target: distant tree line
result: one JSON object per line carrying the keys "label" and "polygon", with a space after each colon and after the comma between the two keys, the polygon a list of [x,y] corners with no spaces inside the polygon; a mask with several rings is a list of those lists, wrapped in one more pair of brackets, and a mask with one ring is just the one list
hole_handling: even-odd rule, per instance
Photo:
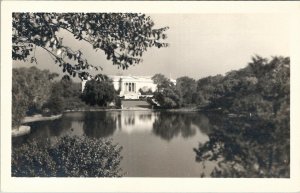
{"label": "distant tree line", "polygon": [[203,110],[218,110],[227,113],[250,113],[258,116],[275,113],[279,111],[285,106],[289,106],[289,97],[290,91],[289,87],[290,83],[290,61],[289,57],[273,57],[269,60],[259,56],[254,56],[249,64],[244,69],[230,71],[224,75],[210,76],[196,80],[186,76],[178,78],[175,85],[162,74],[156,74],[152,79],[157,85],[157,90],[154,94],[154,98],[159,102],[162,108],[196,107]]}
{"label": "distant tree line", "polygon": [[[225,76],[221,75],[211,76],[196,80],[186,76],[177,79],[176,85],[162,74],[156,74],[152,78],[158,89],[152,94],[162,108],[170,108],[191,107],[206,110],[218,110],[227,113],[250,113],[255,116],[260,116],[266,113],[269,114],[275,113],[281,109],[284,104],[289,105],[289,58],[281,57],[274,57],[270,60],[258,56],[254,56],[246,68],[229,72]],[[12,111],[13,117],[13,125],[17,125],[26,114],[42,113],[51,114],[56,114],[60,113],[64,110],[93,106],[107,107],[110,102],[120,103],[118,97],[111,80],[105,75],[97,75],[94,79],[87,82],[82,94],[81,91],[81,83],[74,83],[70,77],[66,75],[59,81],[53,81],[57,74],[31,67],[32,68],[21,68],[13,69],[13,85],[12,89],[13,99]]]}

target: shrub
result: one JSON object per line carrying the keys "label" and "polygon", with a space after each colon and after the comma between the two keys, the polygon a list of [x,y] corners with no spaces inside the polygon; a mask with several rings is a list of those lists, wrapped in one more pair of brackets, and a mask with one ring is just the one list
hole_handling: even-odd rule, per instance
{"label": "shrub", "polygon": [[60,138],[52,145],[49,140],[46,142],[41,142],[33,141],[18,147],[13,148],[12,155],[12,176],[21,177],[118,177],[122,176],[120,165],[121,158],[120,153],[123,148],[118,145],[113,145],[111,140],[97,139],[85,137],[72,137],[67,136]]}

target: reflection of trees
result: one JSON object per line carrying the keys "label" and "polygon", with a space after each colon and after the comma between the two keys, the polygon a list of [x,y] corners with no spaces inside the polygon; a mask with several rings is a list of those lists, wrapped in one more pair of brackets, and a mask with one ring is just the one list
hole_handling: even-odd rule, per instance
{"label": "reflection of trees", "polygon": [[152,119],[152,114],[140,114],[139,116],[139,120],[147,121]]}
{"label": "reflection of trees", "polygon": [[222,119],[214,125],[212,132],[209,135],[209,141],[199,145],[198,149],[194,149],[196,153],[196,160],[205,164],[205,161],[217,161],[217,165],[211,173],[211,177],[289,177],[289,162],[290,157],[289,148],[289,123],[277,121],[253,120],[246,118],[238,118],[228,120]]}
{"label": "reflection of trees", "polygon": [[71,129],[72,122],[71,120],[62,118],[57,120],[49,121],[33,122],[35,123],[30,124],[32,131],[34,131],[31,136],[33,138],[45,138],[43,139],[50,137],[59,136]]}
{"label": "reflection of trees", "polygon": [[31,128],[31,131],[29,135],[26,135],[15,138],[13,138],[13,146],[17,146],[21,145],[25,143],[30,143],[34,141],[40,140],[46,142],[48,139],[61,136],[69,131],[70,131],[72,122],[68,119],[63,118],[61,119],[50,121],[44,121],[28,123],[28,124]]}
{"label": "reflection of trees", "polygon": [[85,115],[83,127],[83,129],[86,135],[90,137],[94,137],[98,138],[103,137],[107,137],[113,134],[116,129],[116,118],[113,118],[110,113],[104,112],[86,112]]}
{"label": "reflection of trees", "polygon": [[128,115],[130,116],[125,116],[124,119],[124,125],[127,126],[135,125],[135,116],[133,115]]}
{"label": "reflection of trees", "polygon": [[178,113],[165,112],[158,114],[157,118],[153,124],[153,133],[159,136],[163,139],[170,141],[173,137],[180,135],[185,138],[191,137],[195,135],[196,131],[195,127],[192,127],[193,124],[200,128],[201,120],[199,114],[193,113],[192,114],[186,113]]}

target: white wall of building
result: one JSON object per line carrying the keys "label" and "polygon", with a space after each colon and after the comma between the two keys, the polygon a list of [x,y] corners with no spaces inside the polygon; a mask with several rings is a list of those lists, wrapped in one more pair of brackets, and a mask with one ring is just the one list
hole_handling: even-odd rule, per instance
{"label": "white wall of building", "polygon": [[[157,90],[157,86],[153,81],[151,76],[110,76],[108,77],[112,79],[114,87],[116,91],[120,90],[120,94],[119,95],[120,97],[124,97],[126,99],[137,99],[141,96],[139,90],[141,89],[144,91],[148,91],[150,88],[153,92]],[[85,80],[83,81],[82,82],[82,92],[83,92],[85,85],[87,81]],[[176,80],[171,79],[171,81],[176,84]]]}

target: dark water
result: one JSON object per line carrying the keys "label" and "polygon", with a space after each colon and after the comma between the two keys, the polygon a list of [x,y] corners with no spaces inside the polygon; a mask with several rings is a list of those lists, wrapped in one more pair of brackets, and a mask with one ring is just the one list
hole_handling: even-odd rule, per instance
{"label": "dark water", "polygon": [[[16,146],[32,139],[42,139],[58,137],[66,135],[75,135],[102,138],[112,138],[114,142],[123,146],[121,168],[126,172],[128,177],[237,177],[285,177],[289,176],[289,144],[284,145],[282,139],[280,143],[273,139],[284,133],[274,133],[273,137],[269,137],[272,132],[272,128],[268,130],[268,126],[259,125],[257,122],[249,123],[244,120],[236,119],[228,122],[228,118],[217,116],[210,116],[210,118],[200,113],[190,112],[164,112],[142,111],[102,111],[98,112],[77,112],[67,113],[63,115],[62,119],[53,121],[31,123],[32,130],[30,134],[25,136],[13,139],[13,145]],[[252,128],[264,127],[267,129],[254,130]],[[250,127],[250,130],[246,128],[246,126]]]}

